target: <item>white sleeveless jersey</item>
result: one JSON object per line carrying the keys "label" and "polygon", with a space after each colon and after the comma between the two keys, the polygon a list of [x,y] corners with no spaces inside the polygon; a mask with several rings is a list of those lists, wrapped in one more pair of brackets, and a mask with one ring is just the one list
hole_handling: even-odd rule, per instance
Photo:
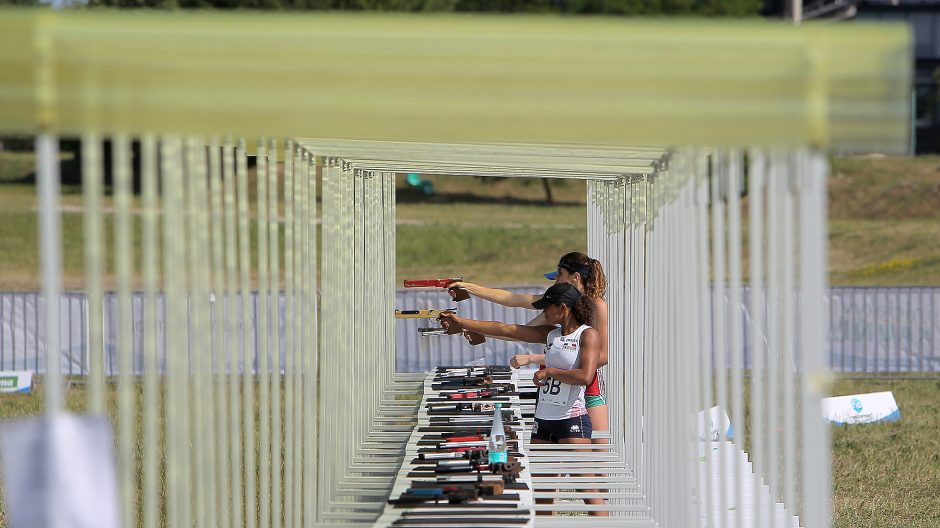
{"label": "white sleeveless jersey", "polygon": [[[548,377],[539,389],[535,417],[544,420],[560,420],[580,416],[587,413],[585,402],[585,385],[570,385]],[[580,353],[580,339],[583,332],[591,326],[583,325],[569,335],[562,335],[560,326],[548,334],[545,352],[545,367],[564,370],[571,370],[577,367]]]}

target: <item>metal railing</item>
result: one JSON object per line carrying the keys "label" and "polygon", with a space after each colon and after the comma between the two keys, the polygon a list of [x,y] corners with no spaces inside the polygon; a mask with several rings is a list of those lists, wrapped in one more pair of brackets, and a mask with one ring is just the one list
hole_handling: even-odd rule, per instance
{"label": "metal railing", "polygon": [[[828,289],[825,301],[829,309],[829,323],[827,356],[830,369],[847,374],[938,374],[940,368],[940,287],[922,286],[861,287],[839,286]],[[537,345],[491,339],[482,345],[471,346],[465,340],[452,336],[421,337],[407,321],[399,320],[395,326],[397,372],[424,372],[440,364],[459,365],[482,359],[488,364],[507,364],[513,354],[539,353]],[[45,329],[41,316],[43,300],[38,292],[0,292],[0,370],[32,370],[41,374],[45,368]],[[88,374],[88,306],[86,294],[69,292],[60,298],[61,369],[63,374],[75,378]],[[538,312],[519,308],[507,308],[474,298],[460,305],[461,312],[468,317],[522,324],[531,319]],[[105,375],[117,376],[117,297],[108,293],[103,300]],[[243,351],[242,330],[247,320],[251,372],[256,372],[258,363],[258,341],[256,325],[258,306],[257,292],[250,292],[248,319],[243,321],[240,312],[235,314],[238,331],[237,346]],[[445,292],[399,289],[394,306],[404,309],[433,308],[450,301]],[[143,374],[143,326],[144,322],[143,293],[134,293],[133,298],[133,362],[135,375]],[[744,286],[740,294],[745,337],[742,343],[743,367],[750,370],[752,363],[748,321],[751,316],[749,287]],[[164,330],[165,314],[163,295],[156,296],[156,347],[160,371],[164,372],[165,358]],[[534,294],[545,290],[538,285],[506,288],[514,292]],[[281,325],[281,357],[285,352],[285,328]],[[229,306],[223,294],[211,300]],[[241,356],[235,372],[244,372],[244,360]],[[284,313],[286,299],[282,291],[279,310]],[[794,310],[800,311],[799,298],[796,294]],[[210,327],[220,324],[213,314]],[[233,303],[241,305],[237,295]],[[766,292],[762,297],[766,306]]]}

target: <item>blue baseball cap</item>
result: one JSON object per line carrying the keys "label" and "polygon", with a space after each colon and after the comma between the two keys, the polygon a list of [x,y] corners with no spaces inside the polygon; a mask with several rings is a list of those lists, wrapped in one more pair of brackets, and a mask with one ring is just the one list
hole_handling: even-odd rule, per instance
{"label": "blue baseball cap", "polygon": [[[569,273],[580,273],[583,278],[587,278],[590,274],[590,267],[586,266],[581,266],[574,263],[563,260],[560,260],[557,267],[569,271]],[[556,280],[558,276],[558,270],[547,273],[544,274],[545,278],[551,280]]]}

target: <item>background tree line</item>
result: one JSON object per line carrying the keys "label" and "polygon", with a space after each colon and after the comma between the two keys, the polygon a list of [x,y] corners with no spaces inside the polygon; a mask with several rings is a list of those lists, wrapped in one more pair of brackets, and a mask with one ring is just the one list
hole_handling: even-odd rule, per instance
{"label": "background tree line", "polygon": [[[762,0],[89,0],[89,6],[121,8],[196,9],[216,8],[222,9],[305,10],[390,11],[420,12],[542,13],[665,16],[717,16],[748,17],[760,15],[763,5]],[[36,5],[38,0],[0,0],[0,5]]]}

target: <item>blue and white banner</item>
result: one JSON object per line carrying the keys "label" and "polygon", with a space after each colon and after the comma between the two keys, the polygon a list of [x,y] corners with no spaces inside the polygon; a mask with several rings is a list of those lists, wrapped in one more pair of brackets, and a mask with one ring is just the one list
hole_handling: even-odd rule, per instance
{"label": "blue and white banner", "polygon": [[900,411],[892,392],[886,391],[884,392],[851,395],[823,398],[822,403],[823,413],[825,418],[833,423],[841,425],[850,424],[860,424],[891,421],[895,421],[901,418]]}
{"label": "blue and white banner", "polygon": [[8,392],[27,393],[31,392],[33,371],[0,371],[0,392]]}

